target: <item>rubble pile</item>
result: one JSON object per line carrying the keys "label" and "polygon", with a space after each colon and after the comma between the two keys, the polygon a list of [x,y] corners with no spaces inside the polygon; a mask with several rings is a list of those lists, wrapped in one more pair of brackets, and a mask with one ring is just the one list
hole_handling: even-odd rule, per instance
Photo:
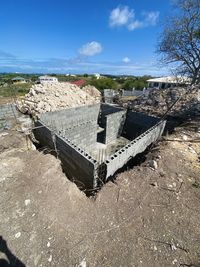
{"label": "rubble pile", "polygon": [[73,84],[67,83],[62,83],[54,83],[36,84],[32,86],[28,94],[25,95],[24,101],[18,101],[17,106],[21,112],[30,114],[34,116],[38,116],[42,113],[53,111],[85,105],[92,105],[100,101],[86,92],[79,87]]}
{"label": "rubble pile", "polygon": [[96,100],[100,100],[101,98],[101,94],[99,90],[95,87],[90,85],[86,85],[88,86],[85,86],[81,89],[87,93],[91,96],[95,98]]}
{"label": "rubble pile", "polygon": [[143,96],[132,101],[129,101],[128,106],[130,108],[134,111],[141,112],[145,112],[145,113],[154,115],[161,116],[171,107],[173,103],[181,97],[180,99],[169,112],[169,114],[173,115],[177,115],[182,113],[184,111],[191,109],[199,108],[200,101],[200,87],[190,88],[185,88],[162,89],[158,90],[158,89],[151,90],[148,96]]}

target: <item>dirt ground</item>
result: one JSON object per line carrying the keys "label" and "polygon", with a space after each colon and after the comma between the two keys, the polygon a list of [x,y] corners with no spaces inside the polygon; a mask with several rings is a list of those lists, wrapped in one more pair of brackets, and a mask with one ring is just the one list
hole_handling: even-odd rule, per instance
{"label": "dirt ground", "polygon": [[117,175],[115,183],[110,182],[105,185],[95,198],[88,198],[73,183],[68,180],[62,170],[60,161],[50,154],[44,154],[32,148],[23,134],[13,129],[0,133],[0,233],[5,242],[0,238],[0,258],[9,259],[14,264],[9,266],[46,266],[115,267],[132,267],[191,266],[196,267],[200,266],[200,145],[200,133],[195,131],[194,123],[177,128],[175,133],[169,136],[165,136],[147,155],[146,160],[142,164]]}
{"label": "dirt ground", "polygon": [[7,104],[8,103],[12,103],[13,99],[9,97],[0,97],[0,105]]}

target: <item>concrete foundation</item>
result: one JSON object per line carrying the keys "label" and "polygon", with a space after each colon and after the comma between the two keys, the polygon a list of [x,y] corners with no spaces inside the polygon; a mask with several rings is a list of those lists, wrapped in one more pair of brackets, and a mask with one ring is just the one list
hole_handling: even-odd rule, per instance
{"label": "concrete foundation", "polygon": [[156,141],[162,134],[165,126],[165,121],[161,121],[157,118],[129,111],[112,105],[103,104],[99,105],[86,106],[54,112],[49,112],[42,115],[39,121],[35,122],[37,127],[34,131],[35,137],[44,145],[49,147],[57,152],[60,159],[61,159],[63,168],[69,178],[75,182],[82,189],[91,190],[96,188],[104,182],[133,157],[142,152],[152,143]]}

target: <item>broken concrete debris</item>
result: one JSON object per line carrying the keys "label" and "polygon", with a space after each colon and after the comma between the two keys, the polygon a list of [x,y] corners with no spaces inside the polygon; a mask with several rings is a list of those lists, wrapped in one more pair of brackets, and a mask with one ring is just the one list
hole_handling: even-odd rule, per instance
{"label": "broken concrete debris", "polygon": [[89,105],[94,104],[100,102],[100,94],[98,90],[94,87],[86,86],[83,90],[79,87],[73,84],[65,82],[61,83],[60,81],[56,83],[52,83],[36,84],[32,86],[28,94],[26,94],[24,100],[19,100],[17,103],[18,108],[22,113],[26,113],[30,114],[34,116],[38,116],[43,113],[74,107],[85,105]]}
{"label": "broken concrete debris", "polygon": [[199,103],[200,89],[198,85],[197,87],[191,88],[192,87],[186,88],[180,87],[176,88],[160,89],[161,90],[155,89],[151,90],[148,95],[144,95],[132,101],[123,104],[124,107],[128,106],[130,108],[134,111],[138,112],[142,112],[159,116],[162,116],[171,106],[176,100],[180,99],[168,114],[171,115],[176,115],[180,114],[186,110],[190,109],[192,111],[196,114],[196,113],[200,114],[200,110]]}
{"label": "broken concrete debris", "polygon": [[149,160],[149,165],[153,170],[157,170],[158,168],[158,164],[155,160],[151,160],[150,162]]}
{"label": "broken concrete debris", "polygon": [[82,90],[87,93],[94,98],[96,99],[94,100],[100,100],[101,98],[101,94],[99,90],[97,89],[96,88],[96,87],[89,85],[87,85],[83,87]]}

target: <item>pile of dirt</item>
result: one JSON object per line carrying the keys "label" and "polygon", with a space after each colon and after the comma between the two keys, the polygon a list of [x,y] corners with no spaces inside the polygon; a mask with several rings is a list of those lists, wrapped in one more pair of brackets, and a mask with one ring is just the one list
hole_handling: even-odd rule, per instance
{"label": "pile of dirt", "polygon": [[81,89],[87,93],[91,96],[95,98],[96,100],[100,100],[101,98],[101,94],[99,90],[95,87],[90,85],[86,85],[88,86],[85,86]]}
{"label": "pile of dirt", "polygon": [[98,101],[97,99],[75,85],[66,82],[64,83],[54,83],[36,84],[32,86],[28,94],[25,95],[24,101],[18,101],[17,105],[21,112],[30,114],[34,116],[38,116],[42,113],[53,111],[85,105],[89,105],[97,103]]}
{"label": "pile of dirt", "polygon": [[144,112],[148,114],[151,114],[161,116],[171,107],[174,102],[180,98],[180,99],[176,104],[171,110],[169,114],[173,115],[177,115],[182,112],[189,109],[196,107],[198,110],[199,98],[198,92],[200,89],[199,87],[191,88],[184,88],[176,87],[178,88],[160,89],[161,90],[155,89],[151,91],[150,92],[148,96],[143,95],[143,96],[132,101],[129,101],[127,105],[134,111],[140,112]]}

